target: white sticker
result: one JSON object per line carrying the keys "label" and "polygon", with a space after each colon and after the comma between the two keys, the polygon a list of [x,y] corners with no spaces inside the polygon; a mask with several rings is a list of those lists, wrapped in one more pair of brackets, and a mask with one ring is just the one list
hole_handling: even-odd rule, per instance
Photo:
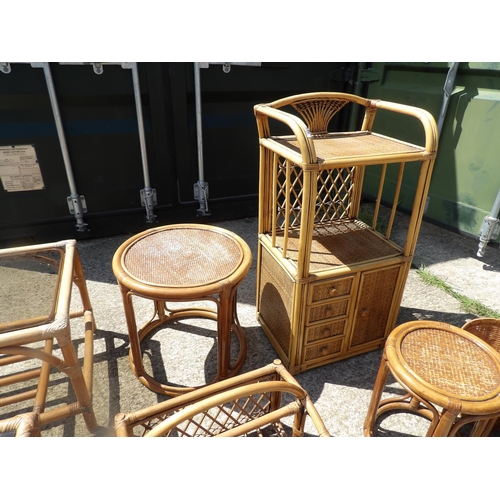
{"label": "white sticker", "polygon": [[9,192],[39,190],[43,189],[44,185],[34,146],[32,145],[21,145],[17,146],[0,146],[0,176],[4,189]]}

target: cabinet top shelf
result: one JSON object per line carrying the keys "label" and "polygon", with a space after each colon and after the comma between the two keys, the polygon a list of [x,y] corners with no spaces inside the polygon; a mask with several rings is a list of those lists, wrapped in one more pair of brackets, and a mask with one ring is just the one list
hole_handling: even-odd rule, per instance
{"label": "cabinet top shelf", "polygon": [[[430,153],[423,147],[411,144],[375,133],[364,131],[358,132],[334,133],[313,135],[312,140],[315,150],[318,168],[327,168],[356,165],[370,165],[400,161],[423,161],[436,155]],[[261,139],[261,144],[299,165],[304,164],[298,140],[295,136],[272,136],[266,139]],[[309,169],[306,164],[305,169]]]}

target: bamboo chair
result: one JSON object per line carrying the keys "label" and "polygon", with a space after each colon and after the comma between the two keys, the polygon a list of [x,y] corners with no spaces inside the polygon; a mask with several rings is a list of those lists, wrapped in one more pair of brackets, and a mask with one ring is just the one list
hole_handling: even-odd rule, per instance
{"label": "bamboo chair", "polygon": [[[495,318],[476,318],[465,323],[462,327],[462,329],[472,333],[493,347],[496,351],[500,352],[500,320]],[[485,430],[484,435],[489,435],[494,430],[500,430],[500,418],[497,417],[491,420],[489,424]]]}
{"label": "bamboo chair", "polygon": [[[120,437],[226,437],[244,436],[275,437],[303,437],[306,417],[310,417],[319,437],[329,437],[330,435],[307,393],[282,365],[280,359],[262,368],[221,381],[139,411],[127,414],[121,413],[115,417],[115,434]],[[284,420],[291,416],[289,426]]]}
{"label": "bamboo chair", "polygon": [[[88,430],[92,433],[98,429],[92,405],[93,339],[95,323],[81,263],[75,239],[58,242],[0,250],[0,299],[4,302],[0,310],[0,409],[7,408],[12,413],[33,412],[42,427],[49,423],[82,413]],[[51,381],[55,381],[51,374],[54,367],[70,379],[76,400],[48,407],[47,398]],[[83,370],[80,364],[72,335],[72,319],[83,318],[84,340]],[[73,304],[71,300],[73,285],[78,290],[81,300],[79,304]],[[33,401],[32,410],[26,410],[26,401]],[[41,299],[42,289],[47,293]],[[25,275],[19,284],[20,275]],[[24,313],[23,320],[18,317]]]}

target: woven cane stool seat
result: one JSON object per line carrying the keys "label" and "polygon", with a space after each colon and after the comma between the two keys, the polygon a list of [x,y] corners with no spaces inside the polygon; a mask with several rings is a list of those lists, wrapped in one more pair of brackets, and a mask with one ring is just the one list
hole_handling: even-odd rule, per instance
{"label": "woven cane stool seat", "polygon": [[[237,287],[247,274],[251,263],[251,252],[247,244],[235,234],[222,228],[197,224],[181,224],[160,227],[145,231],[124,242],[116,252],[113,261],[113,270],[121,289],[130,339],[130,359],[132,370],[141,382],[155,392],[170,395],[175,395],[190,391],[195,387],[178,387],[161,383],[146,373],[142,359],[141,342],[152,330],[169,321],[176,319],[196,317],[207,318],[217,321],[218,352],[216,381],[232,376],[240,370],[246,354],[246,341],[237,317]],[[141,329],[137,328],[132,300],[134,295],[154,301],[155,315]],[[217,308],[193,307],[175,309],[167,306],[166,302],[189,302],[206,300],[214,302]],[[231,331],[235,334],[239,342],[239,353],[234,365],[230,361]]]}
{"label": "woven cane stool seat", "polygon": [[[454,436],[466,423],[473,423],[471,436],[481,436],[492,417],[500,413],[500,355],[487,344],[472,334],[454,326],[430,321],[416,321],[403,324],[392,331],[387,340],[365,422],[364,432],[366,436],[373,435],[375,423],[380,416],[389,411],[404,411],[422,416],[431,422],[426,436]],[[387,380],[389,371],[407,392],[401,397],[381,399]]]}

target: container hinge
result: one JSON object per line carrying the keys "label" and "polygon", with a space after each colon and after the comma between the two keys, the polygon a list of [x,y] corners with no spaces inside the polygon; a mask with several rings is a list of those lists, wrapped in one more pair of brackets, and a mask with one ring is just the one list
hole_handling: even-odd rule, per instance
{"label": "container hinge", "polygon": [[208,209],[208,205],[209,187],[207,182],[202,181],[198,181],[198,182],[194,184],[194,198],[199,202],[200,206],[197,211],[197,215],[207,216],[210,215],[210,211]]}
{"label": "container hinge", "polygon": [[367,83],[376,82],[380,80],[380,72],[372,68],[361,69],[354,67],[350,67],[346,68],[342,67],[331,71],[330,77],[333,81],[342,82],[360,82]]}
{"label": "container hinge", "polygon": [[67,197],[68,206],[70,214],[74,215],[76,220],[76,226],[78,231],[86,231],[88,224],[83,221],[83,214],[87,212],[87,208],[85,198],[83,195],[71,195]]}
{"label": "container hinge", "polygon": [[11,68],[10,63],[6,62],[0,62],[0,71],[4,73],[4,74],[8,74],[11,72]]}
{"label": "container hinge", "polygon": [[142,206],[146,208],[146,221],[151,223],[156,221],[157,217],[153,212],[153,207],[157,205],[157,201],[156,190],[152,188],[145,188],[140,191],[141,202]]}

